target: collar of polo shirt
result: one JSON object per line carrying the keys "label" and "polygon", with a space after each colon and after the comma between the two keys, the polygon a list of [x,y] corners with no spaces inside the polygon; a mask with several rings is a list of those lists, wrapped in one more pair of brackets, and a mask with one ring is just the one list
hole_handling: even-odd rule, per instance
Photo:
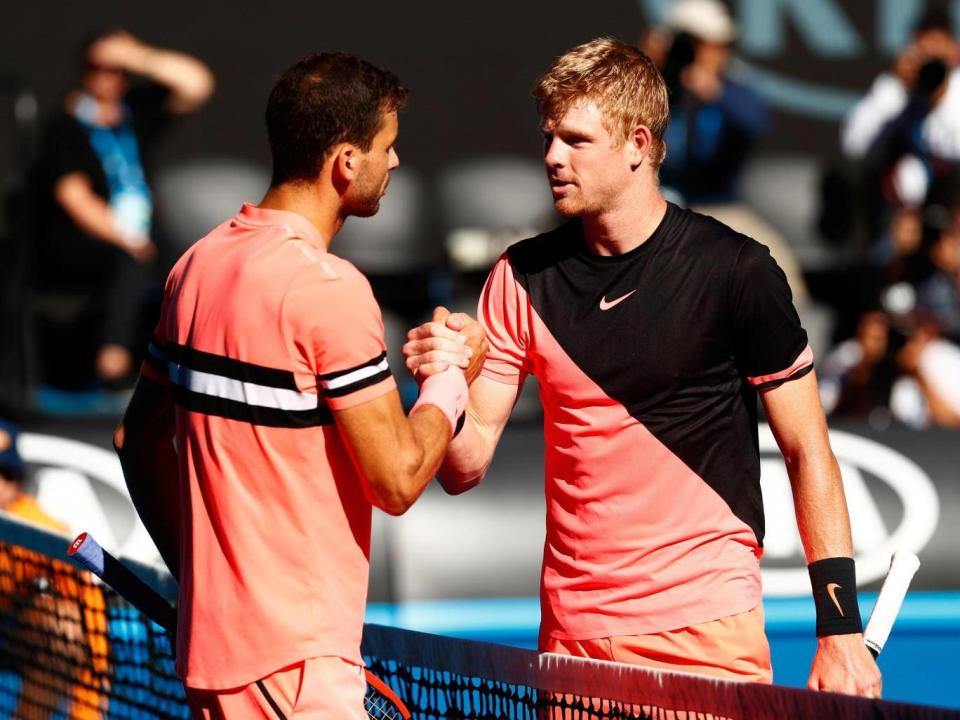
{"label": "collar of polo shirt", "polygon": [[318,249],[326,251],[327,245],[325,240],[316,227],[306,218],[294,212],[272,209],[261,208],[249,203],[244,203],[241,210],[236,219],[244,224],[258,226],[282,227],[291,237],[299,237],[309,242]]}

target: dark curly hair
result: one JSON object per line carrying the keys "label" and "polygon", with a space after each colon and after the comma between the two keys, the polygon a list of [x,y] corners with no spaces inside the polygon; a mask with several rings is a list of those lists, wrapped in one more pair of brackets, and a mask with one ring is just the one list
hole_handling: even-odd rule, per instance
{"label": "dark curly hair", "polygon": [[384,112],[402,109],[409,91],[395,75],[359,58],[343,52],[320,52],[306,57],[284,72],[276,82],[269,97],[265,117],[273,161],[272,185],[293,182],[309,182],[316,178],[329,152],[335,145],[345,142],[353,143],[365,151],[369,149],[376,134],[381,129]]}

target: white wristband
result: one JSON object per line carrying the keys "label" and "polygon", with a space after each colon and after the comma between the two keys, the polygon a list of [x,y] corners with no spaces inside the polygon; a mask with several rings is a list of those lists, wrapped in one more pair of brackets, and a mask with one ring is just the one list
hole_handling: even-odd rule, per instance
{"label": "white wristband", "polygon": [[411,414],[424,405],[432,405],[440,410],[447,418],[451,426],[451,438],[455,435],[458,428],[458,424],[465,411],[469,395],[468,386],[463,372],[459,367],[449,366],[446,370],[426,378],[421,385],[419,398],[411,410]]}

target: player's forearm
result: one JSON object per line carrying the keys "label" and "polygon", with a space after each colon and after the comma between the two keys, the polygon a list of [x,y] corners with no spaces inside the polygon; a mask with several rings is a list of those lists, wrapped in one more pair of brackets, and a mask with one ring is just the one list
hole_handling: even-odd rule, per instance
{"label": "player's forearm", "polygon": [[447,493],[454,495],[462,493],[477,485],[483,479],[492,460],[493,451],[479,428],[479,420],[474,412],[468,408],[467,415],[462,431],[449,445],[437,478]]}
{"label": "player's forearm", "polygon": [[367,482],[368,498],[374,505],[391,515],[401,515],[417,500],[434,476],[439,466],[450,437],[450,425],[448,420],[436,407],[425,406],[412,413],[406,424],[395,426],[390,441],[383,435],[373,441],[380,443],[380,452],[375,456],[365,455],[357,459]]}
{"label": "player's forearm", "polygon": [[115,434],[114,444],[120,460],[127,488],[134,506],[171,574],[179,581],[180,533],[179,485],[176,454],[171,437],[151,438],[142,430],[121,425]]}
{"label": "player's forearm", "polygon": [[172,575],[179,580],[180,512],[180,484],[176,449],[174,445],[175,407],[167,387],[141,377],[136,386],[123,420],[114,435],[114,446],[119,457],[132,502]]}
{"label": "player's forearm", "polygon": [[784,453],[791,482],[799,532],[808,563],[831,557],[852,557],[853,552],[848,511],[838,464],[828,445],[826,449],[814,450],[799,448]]}

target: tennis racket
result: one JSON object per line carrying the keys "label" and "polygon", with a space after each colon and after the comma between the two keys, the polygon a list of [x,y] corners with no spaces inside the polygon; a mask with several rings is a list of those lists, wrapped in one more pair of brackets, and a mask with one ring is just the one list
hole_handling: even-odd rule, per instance
{"label": "tennis racket", "polygon": [[911,581],[921,563],[915,554],[902,550],[894,553],[891,559],[891,564],[864,632],[864,642],[875,658],[879,655],[888,638]]}
{"label": "tennis racket", "polygon": [[[67,554],[81,566],[96,575],[148,618],[166,630],[173,638],[176,634],[177,613],[167,600],[141,580],[126,566],[101,547],[92,536],[84,531],[68,547]],[[365,709],[370,720],[410,720],[411,714],[402,701],[387,684],[365,669],[367,687],[364,700]]]}

